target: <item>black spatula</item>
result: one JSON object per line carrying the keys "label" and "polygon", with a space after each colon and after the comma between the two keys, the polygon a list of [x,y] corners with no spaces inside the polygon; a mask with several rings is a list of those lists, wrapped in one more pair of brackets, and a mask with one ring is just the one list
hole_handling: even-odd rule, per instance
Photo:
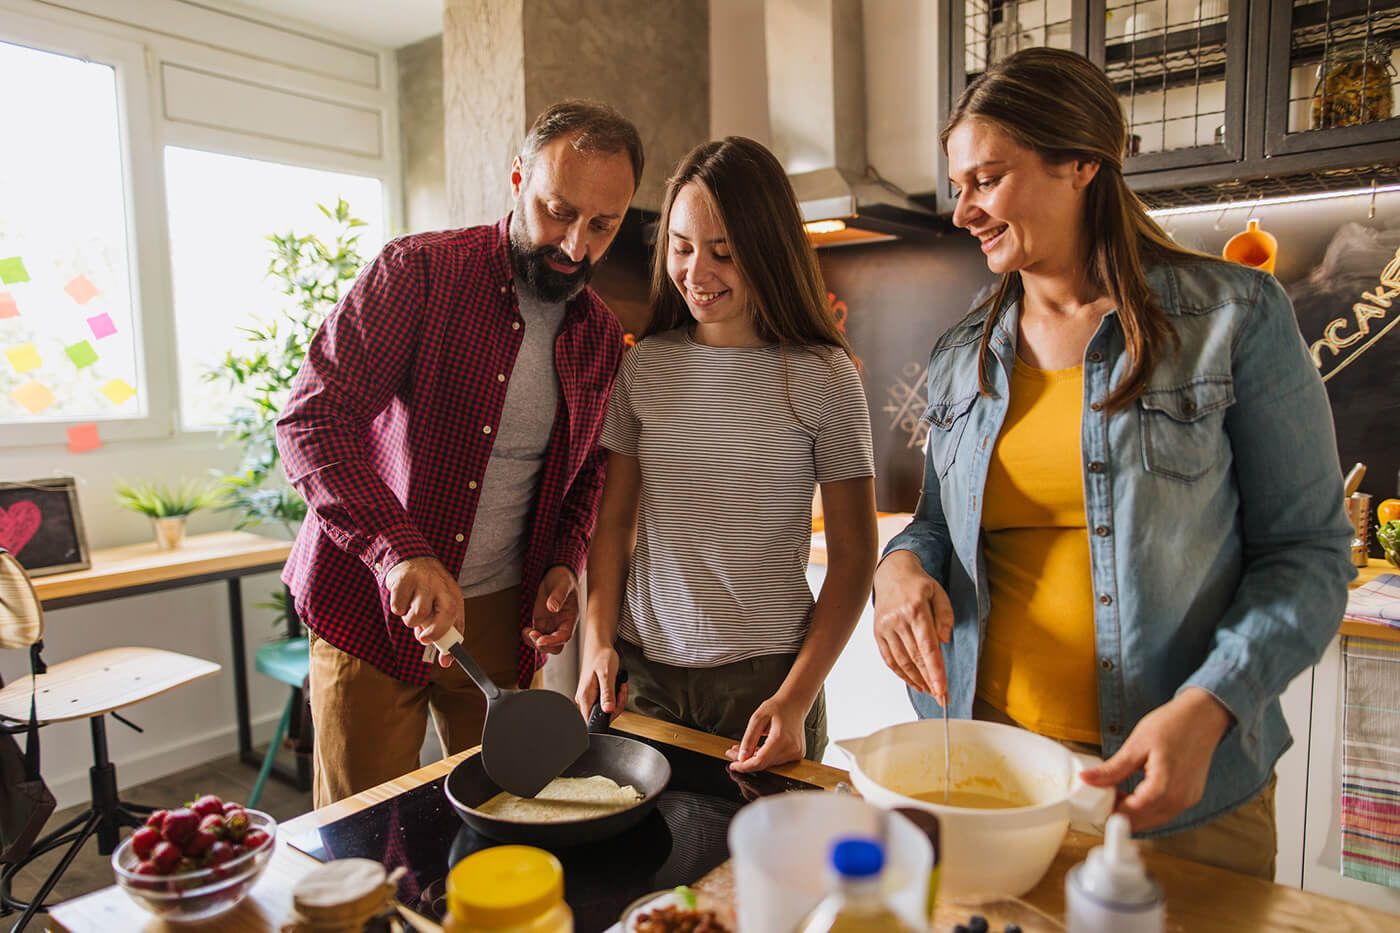
{"label": "black spatula", "polygon": [[562,694],[546,689],[513,690],[500,688],[480,668],[462,644],[462,635],[454,628],[434,643],[440,651],[450,654],[484,693],[488,703],[481,750],[482,764],[488,777],[504,790],[519,797],[534,797],[590,747],[587,726],[573,702]]}

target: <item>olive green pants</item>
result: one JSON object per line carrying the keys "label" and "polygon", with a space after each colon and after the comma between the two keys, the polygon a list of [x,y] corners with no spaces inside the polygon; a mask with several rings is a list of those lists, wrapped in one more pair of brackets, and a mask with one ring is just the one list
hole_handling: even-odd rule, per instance
{"label": "olive green pants", "polygon": [[[1200,826],[1165,836],[1137,840],[1141,846],[1181,858],[1218,867],[1270,881],[1274,881],[1277,846],[1275,799],[1277,779],[1275,775],[1259,793],[1235,809]],[[973,719],[1020,726],[1015,721],[980,698],[974,700]],[[1100,746],[1068,741],[1060,742],[1072,751],[1103,757]]]}
{"label": "olive green pants", "polygon": [[[620,639],[616,645],[623,667],[629,673],[627,709],[640,714],[739,741],[746,730],[751,716],[760,704],[776,693],[795,661],[796,655],[768,655],[710,668],[689,668],[673,666],[647,659],[639,647]],[[828,740],[824,691],[820,691],[805,720],[806,759],[820,762]]]}

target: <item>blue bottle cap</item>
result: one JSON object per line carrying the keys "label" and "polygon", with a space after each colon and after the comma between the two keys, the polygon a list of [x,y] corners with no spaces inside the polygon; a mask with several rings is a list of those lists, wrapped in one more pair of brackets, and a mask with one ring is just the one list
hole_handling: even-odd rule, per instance
{"label": "blue bottle cap", "polygon": [[881,845],[874,840],[861,838],[847,838],[836,841],[831,851],[830,862],[835,871],[843,877],[854,878],[865,878],[879,875],[884,866],[884,853]]}

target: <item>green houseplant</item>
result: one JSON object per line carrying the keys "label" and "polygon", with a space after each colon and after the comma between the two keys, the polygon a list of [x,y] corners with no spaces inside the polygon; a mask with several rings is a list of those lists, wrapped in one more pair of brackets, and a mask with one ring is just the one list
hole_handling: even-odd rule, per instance
{"label": "green houseplant", "polygon": [[186,518],[195,511],[219,505],[223,497],[223,490],[183,481],[173,487],[157,482],[130,483],[119,481],[114,485],[117,501],[121,506],[149,517],[152,521],[158,547],[163,550],[177,549],[183,540]]}
{"label": "green houseplant", "polygon": [[[242,529],[268,523],[278,524],[292,536],[307,513],[306,503],[288,484],[280,467],[274,428],[289,395],[291,385],[304,360],[313,335],[365,263],[357,244],[365,221],[353,215],[345,199],[338,199],[334,207],[318,204],[319,211],[336,225],[329,243],[316,235],[300,235],[293,231],[267,235],[272,248],[266,274],[275,281],[286,300],[277,314],[240,329],[246,338],[240,347],[227,351],[223,360],[205,373],[205,380],[226,385],[238,400],[230,416],[230,432],[243,450],[237,470],[220,477],[226,495],[225,508],[239,513],[235,528]],[[278,590],[262,607],[276,609],[280,619],[286,616],[285,594]]]}

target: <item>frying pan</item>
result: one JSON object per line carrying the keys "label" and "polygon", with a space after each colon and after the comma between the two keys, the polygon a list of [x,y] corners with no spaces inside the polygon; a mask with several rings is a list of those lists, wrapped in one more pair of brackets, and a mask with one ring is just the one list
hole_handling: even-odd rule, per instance
{"label": "frying pan", "polygon": [[[620,785],[630,785],[643,795],[641,800],[627,809],[597,817],[545,823],[532,823],[504,820],[481,813],[476,808],[502,791],[486,772],[480,754],[473,755],[456,764],[443,783],[445,794],[462,820],[479,833],[501,842],[531,845],[547,848],[569,847],[617,835],[634,826],[653,810],[659,797],[670,781],[671,773],[669,762],[661,752],[647,744],[612,732],[608,717],[595,702],[589,721],[589,748],[561,774],[566,777],[606,776]],[[619,685],[625,678],[625,673],[619,676]]]}

